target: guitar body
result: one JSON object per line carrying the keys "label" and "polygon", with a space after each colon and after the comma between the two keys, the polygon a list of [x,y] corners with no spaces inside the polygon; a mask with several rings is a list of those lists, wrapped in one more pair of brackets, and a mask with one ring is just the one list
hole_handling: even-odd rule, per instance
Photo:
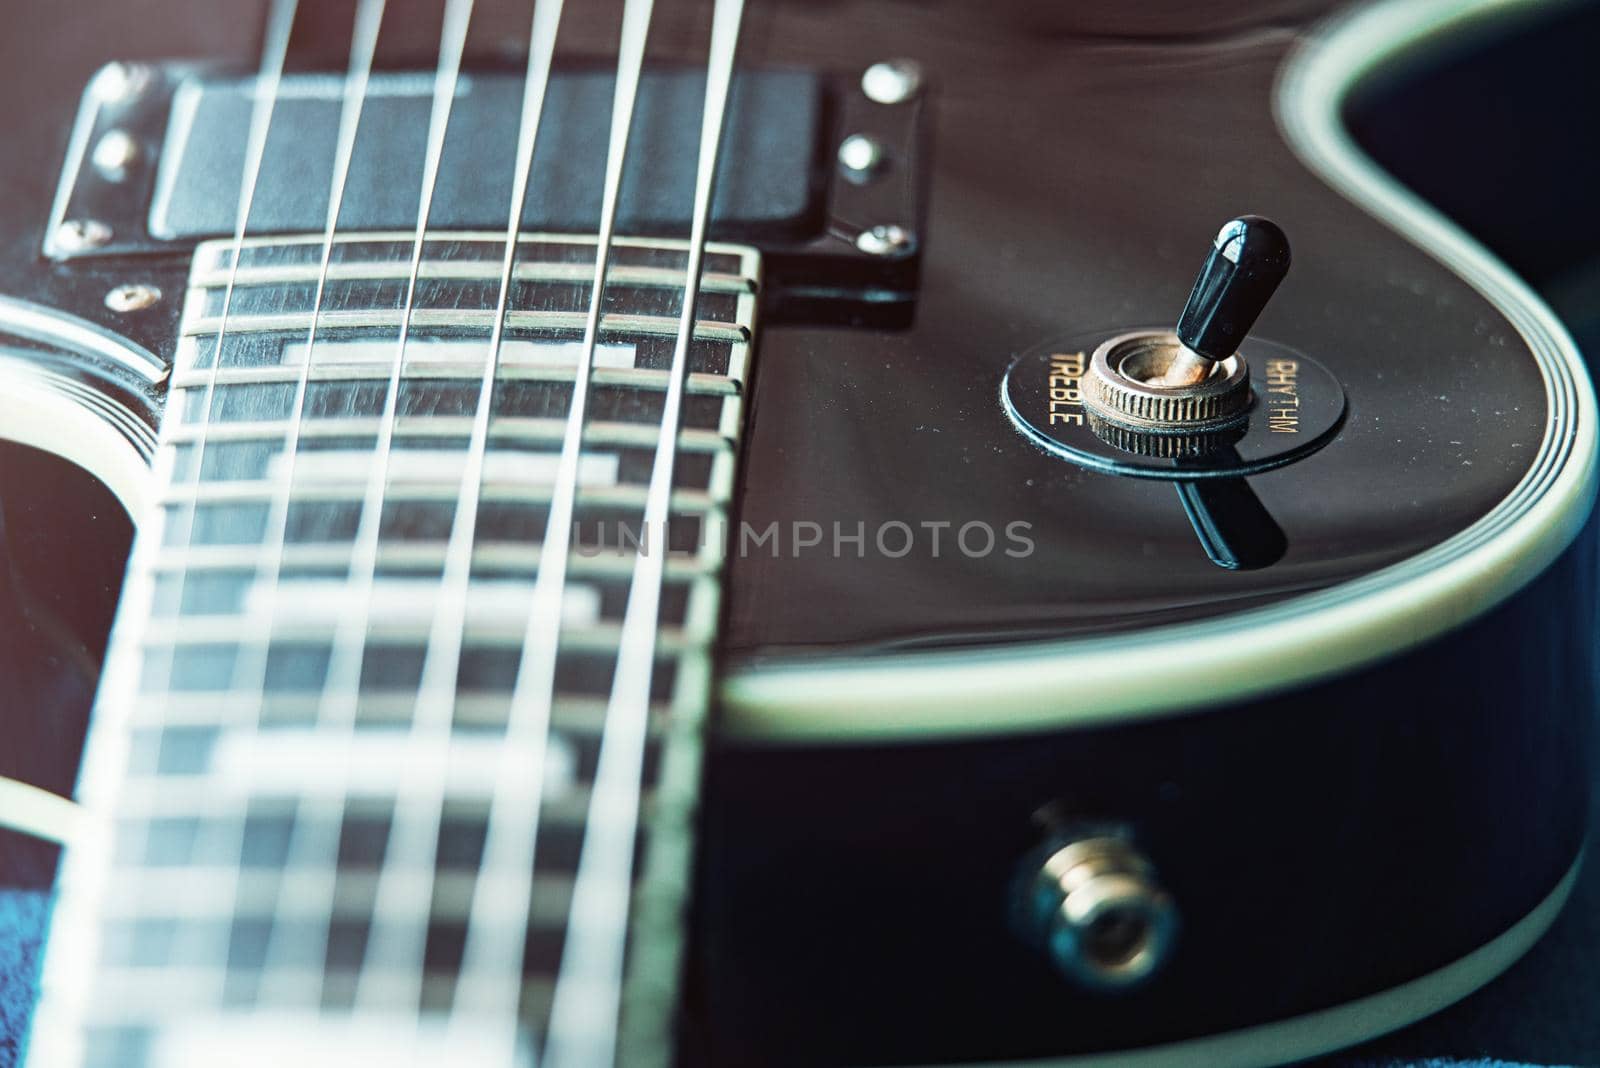
{"label": "guitar body", "polygon": [[[1398,1028],[1468,994],[1512,963],[1550,924],[1574,881],[1585,835],[1594,673],[1596,407],[1585,369],[1561,323],[1508,268],[1383,171],[1352,139],[1341,104],[1428,40],[1468,40],[1515,17],[1385,4],[1331,17],[1317,4],[900,4],[752,2],[741,37],[739,68],[856,73],[906,55],[928,74],[917,96],[874,118],[919,141],[873,181],[911,198],[916,262],[886,305],[815,311],[817,283],[784,287],[793,247],[711,227],[713,239],[760,250],[765,272],[732,504],[694,850],[673,1049],[681,1064],[1274,1064],[1316,1055]],[[0,637],[8,662],[0,772],[9,779],[0,866],[10,885],[46,890],[57,872],[55,845],[81,818],[38,791],[72,797],[89,713],[135,519],[159,509],[165,487],[148,468],[184,366],[198,237],[90,256],[45,256],[85,86],[104,63],[199,59],[248,72],[261,55],[258,4],[152,0],[140,4],[25,5],[0,44],[0,190],[0,437]],[[1311,396],[1284,434],[1310,443],[1235,480],[1255,504],[1206,525],[1191,482],[1091,470],[1022,429],[1009,393],[1043,358],[1174,319],[1215,225],[1246,210],[1272,216],[1293,238],[1296,265],[1240,352],[1326,369],[1336,382],[1322,426]],[[1123,842],[1130,945],[1060,945],[1060,932],[1034,924],[1041,868],[1075,842]],[[485,1],[467,40],[467,67],[524,62],[527,11]],[[704,12],[661,0],[649,62],[704,64]],[[558,46],[609,64],[616,50],[616,5],[571,4]],[[342,71],[352,7],[332,4],[303,39],[302,68]],[[440,30],[432,5],[383,25],[431,72]],[[838,184],[835,154],[849,104],[829,98],[810,182]],[[44,1034],[69,1017],[45,1010],[33,1029],[38,1064],[77,1063]],[[1228,535],[1263,512],[1269,527],[1261,555]],[[154,163],[105,196],[152,196]],[[166,1063],[129,1045],[88,1064]],[[131,284],[158,294],[136,308],[107,296]],[[91,810],[117,810],[88,765]]]}

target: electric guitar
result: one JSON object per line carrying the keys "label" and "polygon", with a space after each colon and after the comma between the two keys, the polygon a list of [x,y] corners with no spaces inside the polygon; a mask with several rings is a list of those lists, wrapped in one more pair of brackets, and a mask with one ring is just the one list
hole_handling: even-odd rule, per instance
{"label": "electric guitar", "polygon": [[1584,837],[1593,669],[1595,400],[1567,331],[1515,273],[1373,160],[1387,85],[1431,53],[1517,22],[1519,5],[1385,2],[1344,12],[1260,7],[531,0],[157,1],[25,6],[8,18],[0,120],[0,420],[4,551],[0,870],[9,884],[56,889],[34,1007],[26,962],[0,1015],[17,1060],[34,1068],[256,1065],[1278,1064],[1349,1046],[1427,1015],[1489,981],[1540,937],[1573,885]]}

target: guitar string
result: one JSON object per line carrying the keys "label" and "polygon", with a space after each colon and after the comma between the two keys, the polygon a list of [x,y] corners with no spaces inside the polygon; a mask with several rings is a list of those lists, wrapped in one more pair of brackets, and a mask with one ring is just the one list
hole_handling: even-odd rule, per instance
{"label": "guitar string", "polygon": [[580,1068],[614,1063],[645,749],[670,501],[682,401],[688,369],[711,204],[744,0],[718,0],[714,11],[686,279],[669,381],[646,501],[644,531],[647,540],[655,530],[659,539],[637,553],[626,606],[614,678],[604,721],[598,764],[580,856],[553,1003],[546,1063],[551,1068]]}
{"label": "guitar string", "polygon": [[[458,84],[474,0],[447,0],[443,18],[439,63],[436,71],[416,229],[414,234],[404,308],[380,424],[377,455],[362,504],[349,573],[358,588],[349,600],[351,609],[337,626],[322,696],[336,695],[340,722],[353,734],[359,702],[361,672],[372,609],[384,498],[392,456],[393,437],[423,255],[448,125]],[[394,896],[395,879],[387,847],[379,870],[376,900],[361,962],[357,967],[354,1003],[357,1011],[379,1009],[386,999],[408,1007],[414,1015],[420,988],[420,976],[388,974],[373,966],[373,960],[388,948],[380,933],[385,907]],[[319,866],[326,870],[337,868],[338,836],[334,835],[326,864]],[[350,763],[347,759],[337,794],[342,799],[348,796]],[[387,997],[377,985],[384,977],[400,986]]]}
{"label": "guitar string", "polygon": [[[507,727],[500,746],[500,759],[485,824],[484,846],[468,906],[468,922],[450,1015],[451,1024],[459,1026],[461,1006],[470,1006],[474,1023],[500,1021],[495,1037],[506,1064],[515,1062],[518,1038],[523,945],[527,918],[528,895],[515,881],[509,888],[499,873],[505,869],[531,872],[537,824],[536,819],[507,835],[495,812],[503,788],[509,794],[525,782],[525,762],[542,767],[545,757],[542,739],[523,736],[508,705]],[[514,192],[507,227],[508,251],[503,261],[493,358],[497,365],[508,290],[511,285],[514,244],[520,231],[536,135],[539,126],[563,4],[562,0],[536,0],[530,36],[529,70],[523,105],[523,127],[519,136],[518,175],[520,185]],[[513,916],[512,937],[503,937],[504,928],[490,932],[475,920],[493,908],[499,916]],[[485,407],[491,398],[485,393],[479,404]]]}
{"label": "guitar string", "polygon": [[[268,137],[279,96],[298,0],[276,0],[269,15],[260,68],[252,85],[251,116],[247,134],[245,156],[221,313],[205,388],[201,429],[193,449],[193,475],[187,480],[194,491],[187,500],[181,538],[175,543],[192,549],[209,430],[218,413],[217,390],[226,337],[249,220],[253,210]],[[225,985],[232,925],[189,924],[182,935],[184,959],[217,960],[218,987]],[[161,692],[170,693],[177,659],[177,640],[171,641]],[[188,568],[183,566],[178,573],[174,610],[180,618],[188,586]],[[215,953],[195,955],[193,943],[221,942]],[[238,653],[232,674],[237,677]]]}
{"label": "guitar string", "polygon": [[[350,58],[343,90],[334,165],[310,323],[306,337],[304,360],[296,386],[289,431],[284,448],[283,500],[270,521],[271,537],[257,584],[269,600],[263,647],[270,643],[283,556],[308,385],[314,361],[318,322],[323,306],[337,230],[387,0],[360,0],[355,13]],[[275,908],[264,951],[258,1000],[271,1001],[295,993],[315,996],[312,1005],[321,1001],[321,982],[307,984],[285,966],[284,957],[294,940],[284,935],[286,924],[279,908]],[[288,896],[288,879],[306,869],[296,867],[297,846],[304,850],[307,799],[302,799],[293,812],[285,852],[286,861],[279,896]],[[325,939],[313,934],[311,943],[297,948],[312,951],[301,959],[319,961],[325,955]],[[257,702],[255,730],[259,734],[265,694]],[[295,893],[297,910],[305,903],[305,896]],[[241,823],[240,850],[244,848],[244,828]],[[326,933],[326,928],[313,923],[314,930]],[[267,653],[263,648],[263,670]]]}
{"label": "guitar string", "polygon": [[[530,26],[528,66],[525,75],[518,138],[493,325],[474,412],[467,453],[446,548],[438,602],[429,632],[408,743],[419,755],[436,754],[411,762],[420,770],[397,800],[383,867],[405,874],[404,883],[391,877],[389,886],[402,888],[382,897],[384,872],[380,872],[380,899],[391,934],[380,927],[376,907],[372,939],[383,938],[390,967],[420,977],[423,973],[442,818],[447,795],[454,712],[471,586],[472,558],[493,409],[521,228],[562,6],[561,0],[544,0],[535,5]],[[509,1061],[515,1049],[515,1029],[505,1053]],[[406,924],[406,936],[398,938],[391,929]],[[509,1015],[514,1023],[516,1000],[513,996]],[[450,1016],[463,999],[458,991]]]}
{"label": "guitar string", "polygon": [[[623,12],[594,270],[581,350],[573,376],[573,387],[518,667],[507,712],[506,733],[485,829],[484,847],[471,903],[456,1002],[493,991],[513,999],[513,1016],[499,1041],[516,1044],[523,955],[532,889],[534,839],[543,784],[566,564],[580,452],[615,221],[653,0],[627,0]],[[500,803],[506,797],[521,800],[535,815],[526,821],[510,818]],[[510,886],[511,896],[499,899],[493,918],[503,921],[487,928],[484,923],[490,893]]]}
{"label": "guitar string", "polygon": [[[216,396],[222,352],[248,220],[251,213],[267,136],[278,95],[278,87],[287,55],[290,28],[295,17],[297,0],[275,0],[269,19],[260,67],[252,87],[253,97],[231,251],[231,263],[225,285],[222,312],[204,393],[202,426],[194,445],[193,475],[186,479],[196,491],[187,503],[182,537],[177,543],[188,547],[192,543],[208,433],[216,411]],[[187,568],[179,569],[175,604],[181,610],[187,583]],[[169,655],[163,689],[170,689],[170,677],[177,651],[175,644]]]}

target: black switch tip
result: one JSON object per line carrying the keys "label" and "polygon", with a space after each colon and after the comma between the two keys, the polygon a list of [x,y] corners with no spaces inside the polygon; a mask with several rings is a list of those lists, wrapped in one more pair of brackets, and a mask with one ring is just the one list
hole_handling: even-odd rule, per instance
{"label": "black switch tip", "polygon": [[1192,351],[1211,360],[1223,360],[1234,354],[1290,267],[1290,247],[1284,230],[1267,218],[1247,214],[1227,222],[1219,232],[1195,282],[1176,329],[1177,338]]}

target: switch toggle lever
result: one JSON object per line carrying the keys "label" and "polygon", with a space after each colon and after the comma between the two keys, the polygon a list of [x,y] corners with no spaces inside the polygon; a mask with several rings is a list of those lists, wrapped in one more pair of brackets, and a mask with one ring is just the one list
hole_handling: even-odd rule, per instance
{"label": "switch toggle lever", "polygon": [[1195,282],[1174,332],[1140,331],[1112,338],[1095,349],[1084,385],[1084,405],[1097,419],[1141,434],[1186,434],[1220,429],[1246,418],[1251,402],[1250,371],[1238,348],[1290,267],[1289,242],[1280,227],[1263,217],[1247,215],[1231,220],[1219,232]]}
{"label": "switch toggle lever", "polygon": [[1176,336],[1183,347],[1158,383],[1172,388],[1196,385],[1210,375],[1216,364],[1235,354],[1290,267],[1290,247],[1285,233],[1275,223],[1261,216],[1247,215],[1231,220],[1221,228],[1200,271],[1177,323]]}

